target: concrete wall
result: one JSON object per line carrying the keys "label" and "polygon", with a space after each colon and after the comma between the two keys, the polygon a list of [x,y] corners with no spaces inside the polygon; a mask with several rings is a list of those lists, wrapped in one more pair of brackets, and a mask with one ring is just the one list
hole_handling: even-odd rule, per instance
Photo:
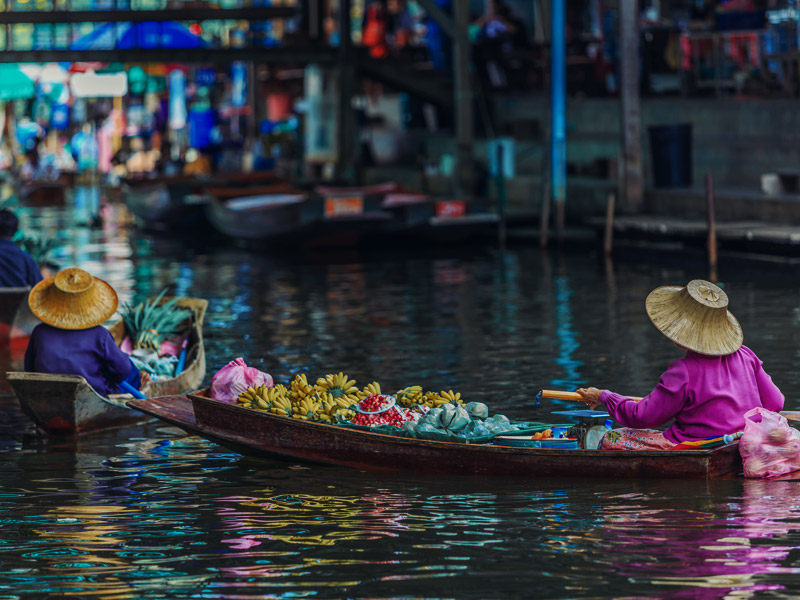
{"label": "concrete wall", "polygon": [[[693,127],[693,159],[694,185],[701,186],[704,172],[711,171],[720,186],[759,188],[761,174],[778,170],[800,170],[800,102],[791,99],[779,100],[689,99],[676,98],[642,99],[642,137],[646,185],[652,185],[652,169],[647,126],[689,122]],[[582,164],[601,156],[614,157],[619,153],[619,102],[615,99],[571,99],[567,106],[567,160]],[[494,114],[499,128],[513,131],[515,121],[535,119],[547,125],[547,101],[542,97],[507,96],[495,100]]]}

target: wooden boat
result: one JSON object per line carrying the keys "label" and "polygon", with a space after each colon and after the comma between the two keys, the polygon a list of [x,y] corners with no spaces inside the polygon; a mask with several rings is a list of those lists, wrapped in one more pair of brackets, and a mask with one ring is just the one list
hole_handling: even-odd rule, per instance
{"label": "wooden boat", "polygon": [[302,193],[277,193],[273,194],[250,196],[245,195],[225,201],[210,196],[205,208],[207,217],[215,229],[232,238],[245,241],[276,241],[298,231],[315,220],[313,209],[310,213],[306,195]]}
{"label": "wooden boat", "polygon": [[[142,227],[159,231],[195,231],[199,227],[209,227],[204,208],[209,189],[240,190],[237,196],[246,195],[241,191],[256,186],[281,183],[273,172],[255,172],[206,175],[207,176],[185,175],[130,177],[122,179],[126,204]],[[255,195],[261,192],[256,191],[248,195]]]}
{"label": "wooden boat", "polygon": [[684,478],[709,478],[741,473],[742,465],[737,443],[708,450],[666,451],[605,451],[574,449],[542,449],[433,441],[387,435],[332,425],[290,419],[212,400],[204,390],[184,397],[171,397],[129,401],[127,405],[243,454],[263,457],[376,470],[405,470],[428,474],[543,477]]}
{"label": "wooden boat", "polygon": [[27,340],[34,327],[41,322],[31,313],[28,304],[29,287],[17,287],[0,289],[0,346],[17,345],[27,346]]}
{"label": "wooden boat", "polygon": [[480,239],[497,239],[499,220],[498,214],[488,212],[484,201],[440,198],[432,198],[423,194],[391,193],[386,195],[382,202],[382,209],[393,214],[393,221],[391,225],[380,232],[384,241],[396,238],[406,242],[411,238],[416,238],[428,244],[474,242]]}
{"label": "wooden boat", "polygon": [[202,193],[208,179],[193,175],[176,175],[174,176],[144,177],[129,177],[122,180],[126,206],[134,215],[139,226],[159,231],[178,230],[196,225],[197,217],[202,215],[202,206],[205,200]]}
{"label": "wooden boat", "polygon": [[19,188],[20,199],[23,204],[27,206],[63,206],[65,202],[67,183],[60,178],[55,180],[33,180],[21,184]]}
{"label": "wooden boat", "polygon": [[[105,428],[118,426],[142,420],[141,413],[128,409],[123,398],[106,398],[97,393],[82,376],[20,372],[8,372],[7,376],[19,400],[23,412],[48,434],[75,435]],[[207,304],[207,300],[191,298],[180,298],[177,306],[193,311],[185,369],[174,378],[150,383],[141,390],[147,396],[165,396],[185,393],[200,386],[205,376],[205,356],[202,334],[202,326]],[[124,323],[120,319],[109,328],[116,342],[121,343],[126,334]]]}

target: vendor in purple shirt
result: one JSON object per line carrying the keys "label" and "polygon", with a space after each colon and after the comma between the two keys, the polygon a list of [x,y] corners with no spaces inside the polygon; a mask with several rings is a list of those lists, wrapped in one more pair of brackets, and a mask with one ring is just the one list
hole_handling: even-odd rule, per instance
{"label": "vendor in purple shirt", "polygon": [[27,287],[32,287],[42,280],[42,276],[40,268],[29,254],[17,246],[12,240],[18,228],[18,219],[11,211],[4,209],[0,211],[0,288]]}
{"label": "vendor in purple shirt", "polygon": [[[654,325],[677,346],[686,351],[686,356],[673,362],[650,394],[639,401],[593,387],[576,390],[590,407],[603,405],[614,420],[626,427],[608,432],[600,443],[600,449],[667,449],[682,442],[708,439],[742,431],[745,423],[743,414],[758,406],[778,413],[784,406],[784,397],[762,366],[762,362],[750,349],[743,345],[743,334],[739,323],[727,309],[728,299],[724,291],[712,283],[701,280],[692,280],[685,287],[663,286],[651,291],[646,300],[646,311]],[[651,428],[671,422],[664,432]]]}
{"label": "vendor in purple shirt", "polygon": [[43,322],[33,330],[25,356],[25,370],[31,372],[82,375],[97,393],[106,396],[120,392],[120,383],[125,381],[138,389],[150,379],[145,373],[141,376],[129,357],[115,343],[111,333],[101,325],[115,314],[118,303],[117,295],[108,283],[80,269],[68,268],[36,285],[30,292],[29,305],[32,313]]}

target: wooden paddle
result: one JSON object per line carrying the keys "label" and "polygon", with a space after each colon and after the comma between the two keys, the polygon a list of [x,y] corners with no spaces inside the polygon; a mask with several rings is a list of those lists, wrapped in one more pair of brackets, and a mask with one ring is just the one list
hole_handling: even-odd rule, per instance
{"label": "wooden paddle", "polygon": [[[537,395],[537,401],[542,398],[551,399],[560,399],[574,401],[585,402],[585,398],[576,392],[572,392],[553,390],[540,390]],[[642,397],[630,397],[630,399],[637,402],[642,400]]]}
{"label": "wooden paddle", "polygon": [[[572,392],[553,390],[540,390],[536,397],[538,402],[540,398],[555,399],[559,399],[583,402],[584,398],[576,392]],[[781,411],[780,414],[790,421],[800,421],[800,411]],[[630,397],[630,399],[637,402],[642,400],[642,397]]]}

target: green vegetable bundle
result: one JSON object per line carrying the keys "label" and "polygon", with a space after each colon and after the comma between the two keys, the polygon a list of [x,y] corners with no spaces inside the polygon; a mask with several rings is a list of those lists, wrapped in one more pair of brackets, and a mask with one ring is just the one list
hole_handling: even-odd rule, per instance
{"label": "green vegetable bundle", "polygon": [[159,305],[167,290],[165,288],[155,299],[149,302],[145,301],[135,307],[128,303],[123,306],[122,317],[133,343],[134,348],[145,348],[159,351],[162,341],[176,333],[179,325],[192,315],[191,311],[176,307],[178,299],[174,299]]}
{"label": "green vegetable bundle", "polygon": [[47,261],[49,256],[56,247],[57,244],[55,239],[21,231],[18,231],[13,238],[14,243],[29,254],[38,265],[44,265]]}

